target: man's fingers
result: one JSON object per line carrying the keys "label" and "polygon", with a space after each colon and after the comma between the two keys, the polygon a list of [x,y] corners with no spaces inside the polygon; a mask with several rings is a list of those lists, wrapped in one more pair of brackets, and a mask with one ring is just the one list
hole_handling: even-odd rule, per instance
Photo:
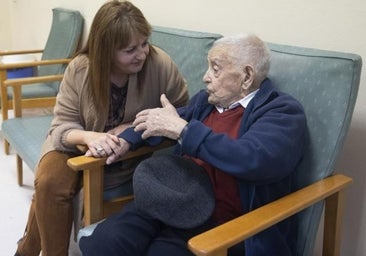
{"label": "man's fingers", "polygon": [[106,163],[107,165],[112,163],[119,159],[119,156],[114,154],[111,155],[107,158]]}
{"label": "man's fingers", "polygon": [[145,122],[147,117],[146,115],[139,115],[141,116],[137,116],[133,122],[133,123],[132,125],[136,127],[137,126],[140,124]]}
{"label": "man's fingers", "polygon": [[146,110],[143,110],[136,114],[136,119],[138,117],[147,115],[149,111],[149,109],[144,109]]}

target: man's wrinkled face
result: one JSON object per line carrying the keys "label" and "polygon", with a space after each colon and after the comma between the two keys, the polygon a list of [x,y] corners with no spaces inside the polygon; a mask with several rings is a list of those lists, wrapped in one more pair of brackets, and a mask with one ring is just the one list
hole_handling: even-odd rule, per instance
{"label": "man's wrinkled face", "polygon": [[236,65],[234,60],[228,52],[232,49],[227,46],[215,46],[208,52],[208,68],[202,80],[206,83],[206,88],[209,95],[208,102],[214,105],[219,106],[225,108],[244,97],[241,87],[243,77],[243,73],[241,72],[241,68]]}

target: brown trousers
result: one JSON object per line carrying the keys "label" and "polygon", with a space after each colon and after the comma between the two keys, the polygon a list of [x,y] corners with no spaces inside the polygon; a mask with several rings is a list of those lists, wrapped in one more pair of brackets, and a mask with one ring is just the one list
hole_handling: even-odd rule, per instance
{"label": "brown trousers", "polygon": [[41,160],[37,170],[34,184],[35,190],[29,213],[26,230],[24,236],[20,241],[18,245],[17,254],[24,256],[38,256],[42,250],[42,256],[68,256],[69,243],[73,221],[73,198],[80,188],[80,177],[79,173],[74,171],[67,166],[67,160],[75,155],[73,155],[57,151],[53,151],[46,154]]}

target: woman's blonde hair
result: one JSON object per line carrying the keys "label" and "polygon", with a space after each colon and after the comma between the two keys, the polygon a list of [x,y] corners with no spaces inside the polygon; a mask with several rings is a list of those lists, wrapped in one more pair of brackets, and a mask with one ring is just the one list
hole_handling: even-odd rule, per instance
{"label": "woman's blonde hair", "polygon": [[[145,18],[142,12],[129,1],[123,1],[113,0],[105,3],[98,11],[95,16],[91,26],[86,46],[80,52],[80,54],[86,54],[89,59],[89,72],[88,70],[91,97],[97,107],[106,107],[109,102],[111,69],[115,51],[127,47],[133,38],[137,35],[149,38],[152,30],[151,26]],[[142,78],[144,73],[142,69]]]}

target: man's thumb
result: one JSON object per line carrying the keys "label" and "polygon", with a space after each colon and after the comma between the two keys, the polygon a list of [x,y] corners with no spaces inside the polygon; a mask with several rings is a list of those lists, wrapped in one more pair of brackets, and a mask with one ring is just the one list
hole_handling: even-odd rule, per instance
{"label": "man's thumb", "polygon": [[163,108],[169,107],[172,106],[170,102],[167,98],[165,94],[162,94],[160,98],[161,103]]}

